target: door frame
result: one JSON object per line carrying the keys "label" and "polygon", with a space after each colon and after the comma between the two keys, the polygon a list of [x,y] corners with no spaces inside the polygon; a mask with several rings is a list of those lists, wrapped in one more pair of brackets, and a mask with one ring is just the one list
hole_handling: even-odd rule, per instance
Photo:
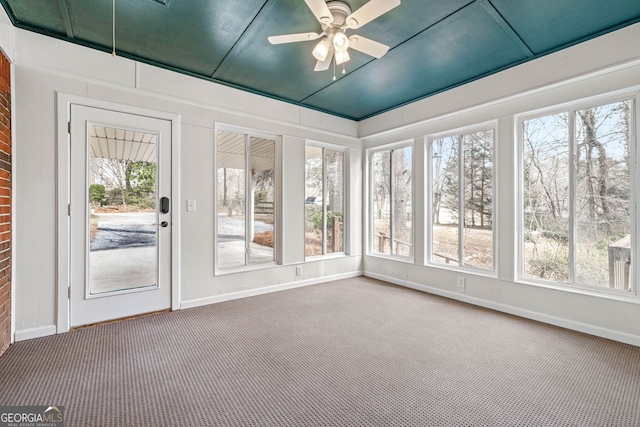
{"label": "door frame", "polygon": [[68,332],[70,328],[70,301],[69,297],[70,275],[70,218],[69,214],[70,194],[70,139],[69,124],[71,117],[71,104],[125,113],[146,116],[171,122],[171,187],[170,191],[172,202],[171,257],[171,310],[178,310],[180,306],[180,215],[181,210],[179,176],[180,118],[179,114],[165,112],[62,93],[56,92],[57,112],[56,116],[57,132],[57,156],[56,187],[57,191],[56,222],[56,259],[57,268],[56,281],[56,333]]}

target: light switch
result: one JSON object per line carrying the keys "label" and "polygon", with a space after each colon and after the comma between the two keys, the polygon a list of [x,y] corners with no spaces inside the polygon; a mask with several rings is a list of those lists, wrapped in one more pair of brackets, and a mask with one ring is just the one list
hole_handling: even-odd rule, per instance
{"label": "light switch", "polygon": [[187,200],[187,212],[195,212],[196,210],[196,200]]}

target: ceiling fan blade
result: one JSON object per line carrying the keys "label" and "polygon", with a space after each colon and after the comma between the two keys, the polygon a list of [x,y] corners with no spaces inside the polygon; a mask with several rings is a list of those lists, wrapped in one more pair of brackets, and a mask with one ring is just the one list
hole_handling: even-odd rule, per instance
{"label": "ceiling fan blade", "polygon": [[305,2],[317,19],[321,24],[329,24],[333,22],[333,17],[325,1],[326,0],[305,0]]}
{"label": "ceiling fan blade", "polygon": [[383,44],[367,38],[360,36],[356,35],[352,35],[349,39],[349,47],[376,58],[380,58],[386,54],[389,49],[389,46]]}
{"label": "ceiling fan blade", "polygon": [[401,0],[370,0],[370,1],[348,16],[345,21],[347,26],[352,29],[356,29],[361,27],[396,7],[401,4]]}
{"label": "ceiling fan blade", "polygon": [[327,70],[330,66],[335,52],[333,48],[331,48],[328,53],[326,59],[323,61],[317,61],[314,71],[323,71]]}
{"label": "ceiling fan blade", "polygon": [[271,36],[268,37],[268,41],[272,44],[278,44],[307,41],[310,40],[314,40],[320,37],[320,34],[313,32],[308,33],[302,33]]}

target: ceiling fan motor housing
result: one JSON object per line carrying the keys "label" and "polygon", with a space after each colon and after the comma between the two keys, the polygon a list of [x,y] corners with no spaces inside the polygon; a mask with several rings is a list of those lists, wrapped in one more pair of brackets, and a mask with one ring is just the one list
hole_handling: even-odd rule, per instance
{"label": "ceiling fan motor housing", "polygon": [[329,44],[332,45],[337,52],[343,52],[347,50],[349,46],[349,41],[345,34],[343,29],[346,19],[351,13],[349,5],[341,1],[327,1],[327,6],[333,17],[333,21],[329,24],[322,24],[323,29],[326,34]]}
{"label": "ceiling fan motor housing", "polygon": [[345,23],[346,19],[351,13],[351,9],[348,4],[341,1],[328,1],[327,5],[333,17],[333,22],[327,25],[327,28],[333,27],[336,28],[342,27]]}

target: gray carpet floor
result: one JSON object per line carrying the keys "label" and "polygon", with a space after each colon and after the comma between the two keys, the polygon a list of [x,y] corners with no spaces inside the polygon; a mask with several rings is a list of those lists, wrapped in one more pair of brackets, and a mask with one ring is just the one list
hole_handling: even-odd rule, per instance
{"label": "gray carpet floor", "polygon": [[66,426],[640,426],[640,348],[574,332],[361,277],[88,328],[64,334],[16,343],[0,358],[0,405],[64,405]]}

